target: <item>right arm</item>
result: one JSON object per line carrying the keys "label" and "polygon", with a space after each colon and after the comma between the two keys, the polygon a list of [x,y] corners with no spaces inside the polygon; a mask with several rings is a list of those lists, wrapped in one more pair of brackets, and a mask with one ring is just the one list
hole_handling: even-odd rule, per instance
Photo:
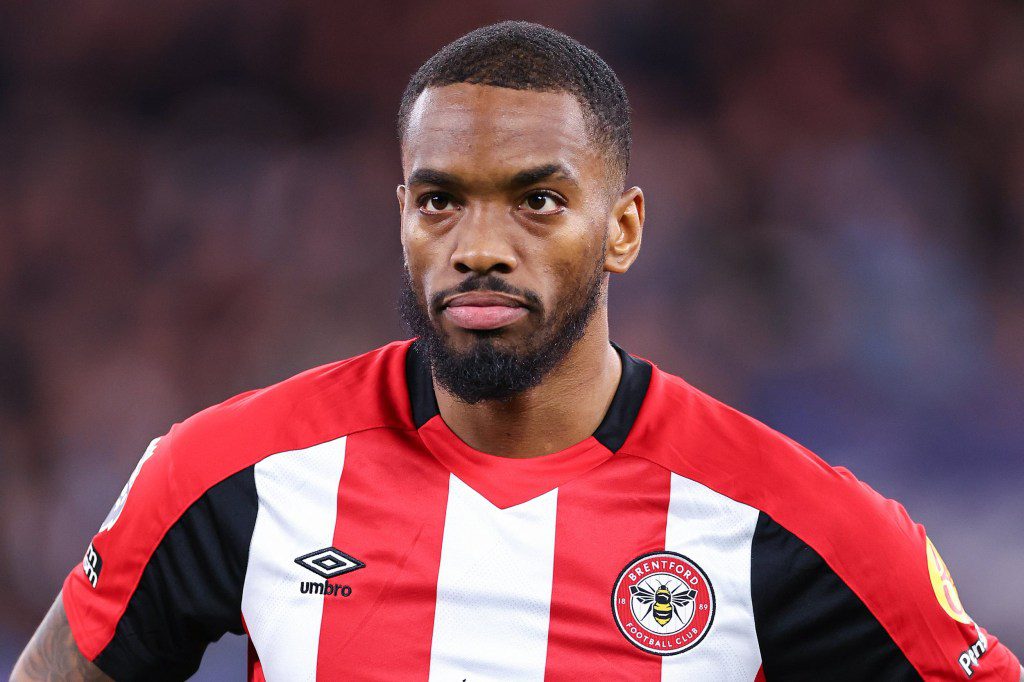
{"label": "right arm", "polygon": [[[56,601],[18,662],[11,680],[106,680],[111,679],[183,680],[195,673],[207,645],[227,632],[242,633],[241,596],[257,505],[253,465],[236,471],[209,465],[223,461],[214,453],[188,445],[187,423],[172,430],[172,434],[152,442],[90,545],[83,560],[70,572]],[[183,431],[186,446],[177,446]]]}
{"label": "right arm", "polygon": [[63,604],[62,598],[59,594],[18,660],[10,678],[11,682],[32,682],[46,680],[55,680],[81,682],[100,682],[112,680],[81,654],[74,640]]}

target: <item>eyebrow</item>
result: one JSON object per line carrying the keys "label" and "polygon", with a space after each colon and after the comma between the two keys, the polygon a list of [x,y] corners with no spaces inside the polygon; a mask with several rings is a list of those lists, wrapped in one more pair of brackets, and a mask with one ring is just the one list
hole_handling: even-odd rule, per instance
{"label": "eyebrow", "polygon": [[[573,174],[567,167],[560,163],[550,163],[519,171],[508,180],[508,186],[513,189],[525,187],[556,176],[578,186],[578,182]],[[466,184],[456,175],[448,172],[430,168],[418,168],[411,173],[407,182],[409,186],[424,184],[445,187],[461,187]]]}
{"label": "eyebrow", "polygon": [[443,186],[460,186],[461,184],[457,176],[443,171],[429,168],[417,168],[410,176],[407,181],[407,185],[411,186],[415,185],[424,184]]}
{"label": "eyebrow", "polygon": [[515,174],[511,180],[510,185],[515,188],[519,188],[531,185],[557,175],[561,179],[576,183],[575,177],[566,167],[559,163],[550,163],[521,171]]}

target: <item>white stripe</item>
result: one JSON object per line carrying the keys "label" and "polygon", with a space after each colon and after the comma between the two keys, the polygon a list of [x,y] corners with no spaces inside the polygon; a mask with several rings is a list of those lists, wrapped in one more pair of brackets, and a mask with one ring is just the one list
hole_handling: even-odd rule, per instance
{"label": "white stripe", "polygon": [[696,563],[710,579],[715,595],[716,611],[707,636],[691,650],[663,659],[662,680],[740,680],[747,682],[752,681],[761,663],[753,616],[750,581],[751,569],[751,544],[759,510],[735,501],[689,479],[672,474],[665,549],[684,555]]}
{"label": "white stripe", "polygon": [[345,437],[300,450],[285,452],[268,457],[255,465],[255,480],[259,503],[242,597],[242,611],[251,640],[258,653],[266,680],[315,680],[323,601],[323,596],[300,593],[300,584],[309,580],[324,580],[293,561],[298,557],[332,545],[337,511],[337,494],[345,453]]}
{"label": "white stripe", "polygon": [[451,475],[440,564],[431,655],[430,680],[543,680],[547,647],[554,549],[557,489],[509,509],[499,509],[456,477]]}

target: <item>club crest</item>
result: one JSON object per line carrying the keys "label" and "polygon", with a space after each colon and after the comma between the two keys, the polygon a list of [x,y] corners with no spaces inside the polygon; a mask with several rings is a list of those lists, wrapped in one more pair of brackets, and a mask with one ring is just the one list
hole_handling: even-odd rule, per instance
{"label": "club crest", "polygon": [[694,647],[704,638],[711,627],[715,611],[715,597],[711,583],[704,571],[693,561],[678,553],[664,551],[644,555],[633,560],[621,572],[615,584],[612,595],[612,608],[618,628],[631,643],[644,651],[663,656],[679,654]]}

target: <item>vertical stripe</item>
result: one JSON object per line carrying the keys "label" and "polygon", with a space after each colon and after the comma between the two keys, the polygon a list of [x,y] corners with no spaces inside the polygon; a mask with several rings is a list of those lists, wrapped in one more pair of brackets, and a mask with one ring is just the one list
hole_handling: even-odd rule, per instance
{"label": "vertical stripe", "polygon": [[249,559],[242,600],[242,611],[251,640],[267,680],[314,680],[316,676],[317,646],[321,622],[322,598],[300,593],[300,584],[316,576],[294,562],[294,558],[331,545],[335,522],[337,488],[345,460],[345,437],[304,449],[280,453],[266,458],[254,466],[259,507],[249,553]]}
{"label": "vertical stripe", "polygon": [[659,466],[635,457],[616,457],[586,475],[559,488],[551,614],[546,675],[547,680],[576,680],[583,671],[597,679],[660,680],[661,658],[638,649],[623,636],[615,623],[611,605],[613,585],[622,569],[639,555],[664,549],[666,516],[669,502],[669,472]]}
{"label": "vertical stripe", "polygon": [[248,682],[266,682],[261,663],[250,638],[248,642],[247,669],[247,678]]}
{"label": "vertical stripe", "polygon": [[430,672],[431,680],[541,680],[544,676],[551,594],[557,496],[557,489],[518,505],[501,510],[453,475],[451,476],[438,582]]}
{"label": "vertical stripe", "polygon": [[428,673],[438,570],[448,491],[448,472],[423,449],[415,432],[375,429],[348,436],[345,468],[341,478],[336,506],[337,520],[333,541],[335,547],[366,565],[360,568],[328,581],[342,591],[323,598],[323,617],[320,629],[319,680],[366,679],[425,679]]}
{"label": "vertical stripe", "polygon": [[665,658],[662,670],[662,680],[716,679],[750,681],[757,675],[760,662],[751,598],[751,544],[759,512],[753,508],[737,502],[687,478],[672,474],[665,549],[684,555],[697,564],[708,577],[714,590],[715,612],[706,637],[691,650]]}

